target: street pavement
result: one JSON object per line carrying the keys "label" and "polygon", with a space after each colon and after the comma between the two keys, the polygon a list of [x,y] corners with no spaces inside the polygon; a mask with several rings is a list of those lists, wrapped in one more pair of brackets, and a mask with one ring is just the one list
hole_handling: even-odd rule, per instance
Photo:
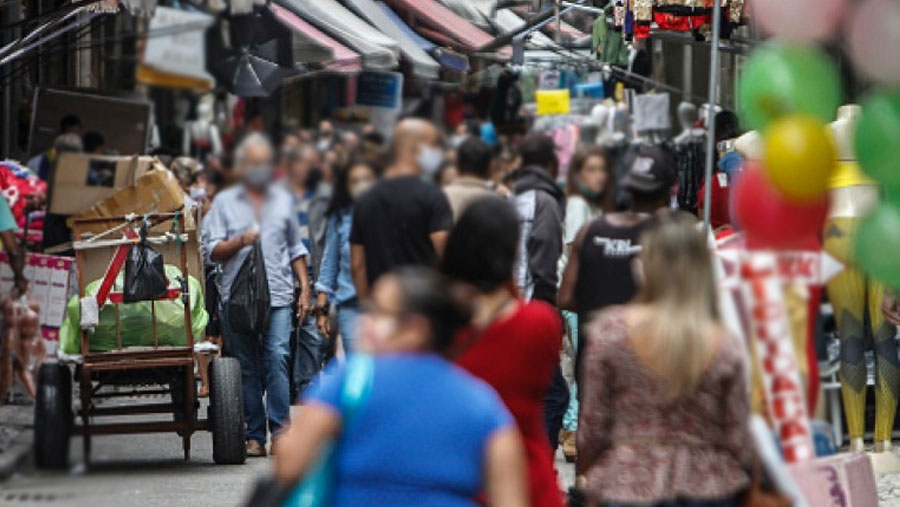
{"label": "street pavement", "polygon": [[[82,464],[81,437],[71,439],[71,469],[66,473],[36,471],[29,459],[7,480],[0,483],[0,507],[47,507],[55,505],[70,507],[120,507],[124,506],[165,507],[188,505],[192,507],[226,507],[243,505],[257,478],[264,476],[271,470],[271,459],[249,459],[245,465],[220,466],[212,463],[211,434],[203,432],[192,435],[192,460],[184,462],[180,437],[174,434],[150,434],[95,437],[92,441],[92,462],[87,470]],[[564,463],[559,455],[560,480],[566,487],[574,481],[574,468]],[[199,414],[206,414],[205,402]]]}
{"label": "street pavement", "polygon": [[[88,470],[82,464],[82,442],[79,436],[71,440],[70,453],[71,469],[65,473],[50,473],[35,470],[30,461],[4,482],[0,482],[0,506],[17,506],[115,507],[130,506],[164,507],[187,505],[194,507],[221,507],[242,505],[256,478],[263,476],[271,469],[269,459],[249,459],[245,465],[217,466],[212,459],[211,433],[202,432],[193,434],[191,460],[184,461],[180,437],[173,433],[93,437],[92,461]],[[206,414],[205,405],[199,413]]]}

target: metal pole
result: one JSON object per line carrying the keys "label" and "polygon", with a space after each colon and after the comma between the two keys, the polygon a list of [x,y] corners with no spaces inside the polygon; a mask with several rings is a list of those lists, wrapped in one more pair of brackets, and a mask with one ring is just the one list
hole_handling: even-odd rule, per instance
{"label": "metal pole", "polygon": [[716,150],[714,117],[718,91],[720,27],[721,23],[721,0],[714,0],[713,15],[713,30],[711,47],[709,91],[707,116],[706,120],[707,134],[704,198],[704,225],[706,233],[709,233],[711,226],[710,220],[711,210],[711,195],[714,159],[714,150]]}

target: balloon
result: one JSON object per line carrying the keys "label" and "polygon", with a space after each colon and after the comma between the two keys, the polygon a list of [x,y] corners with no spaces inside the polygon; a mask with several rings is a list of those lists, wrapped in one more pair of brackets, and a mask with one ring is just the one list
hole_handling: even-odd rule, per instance
{"label": "balloon", "polygon": [[772,45],[754,51],[745,67],[740,81],[739,96],[740,112],[746,128],[761,130],[778,117],[797,112],[809,114],[827,122],[833,119],[842,97],[839,74],[831,59],[823,53],[813,48],[791,45]]}
{"label": "balloon", "polygon": [[763,31],[780,39],[792,42],[812,42],[824,39],[833,32],[846,7],[846,0],[752,0],[753,20]]}
{"label": "balloon", "polygon": [[884,186],[890,194],[900,194],[900,89],[888,92],[879,92],[863,101],[863,110],[857,124],[854,140],[858,159],[864,171]]}
{"label": "balloon", "polygon": [[815,200],[826,194],[829,188],[829,178],[836,164],[836,150],[832,136],[825,125],[817,119],[806,115],[792,115],[779,120],[772,124],[764,134],[765,148],[764,162],[768,178],[782,194],[789,199],[797,201],[808,201]]}
{"label": "balloon", "polygon": [[885,202],[871,214],[860,223],[854,242],[854,254],[856,263],[864,272],[893,289],[900,289],[900,255],[894,254],[900,250],[900,204]]}
{"label": "balloon", "polygon": [[746,233],[751,247],[787,248],[807,243],[809,238],[820,233],[828,211],[829,203],[828,198],[824,197],[807,204],[794,202],[784,198],[768,179],[763,169],[749,163],[735,184],[733,208],[736,220]]}
{"label": "balloon", "polygon": [[857,68],[868,76],[882,84],[891,85],[900,85],[900,60],[897,53],[900,43],[900,2],[893,0],[869,0],[860,6],[854,8],[854,14],[849,24],[849,51]]}

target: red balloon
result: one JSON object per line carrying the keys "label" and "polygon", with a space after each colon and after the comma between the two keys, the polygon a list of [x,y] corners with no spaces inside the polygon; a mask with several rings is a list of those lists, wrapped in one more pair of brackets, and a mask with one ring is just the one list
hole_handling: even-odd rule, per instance
{"label": "red balloon", "polygon": [[827,196],[812,203],[799,203],[786,199],[768,179],[763,170],[757,166],[748,165],[736,181],[733,211],[736,215],[736,221],[746,233],[749,246],[753,248],[774,248],[779,249],[802,248],[809,244],[821,231],[828,212],[829,202]]}

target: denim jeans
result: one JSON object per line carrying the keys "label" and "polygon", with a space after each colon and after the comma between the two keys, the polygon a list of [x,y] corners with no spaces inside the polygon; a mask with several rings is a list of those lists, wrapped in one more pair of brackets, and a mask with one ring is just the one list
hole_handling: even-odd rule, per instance
{"label": "denim jeans", "polygon": [[[268,417],[268,431],[275,437],[289,418],[290,404],[290,388],[288,371],[290,356],[290,341],[292,312],[289,306],[271,308],[268,331],[262,341],[255,338],[231,332],[227,311],[223,310],[221,322],[224,334],[224,342],[226,355],[237,358],[240,363],[242,372],[242,386],[247,440],[256,440],[265,445],[267,439],[266,422]],[[263,402],[265,396],[265,407]]]}
{"label": "denim jeans", "polygon": [[545,423],[551,447],[555,452],[559,445],[559,435],[563,425],[563,418],[568,408],[570,395],[568,386],[562,374],[561,367],[558,365],[553,374],[552,381],[549,389],[544,398],[545,403],[544,412]]}
{"label": "denim jeans", "polygon": [[339,330],[342,340],[344,350],[347,355],[354,353],[357,345],[358,329],[358,320],[361,314],[361,310],[357,298],[349,301],[342,303],[337,306],[337,318]]}
{"label": "denim jeans", "polygon": [[321,370],[326,357],[326,340],[318,330],[315,317],[309,317],[302,325],[298,323],[293,353],[293,391],[299,400],[305,390]]}
{"label": "denim jeans", "polygon": [[[568,431],[577,431],[578,414],[577,380],[573,378],[573,380],[570,384],[570,400],[569,405],[564,417],[563,424],[564,429]],[[565,318],[566,330],[571,341],[572,351],[567,348],[567,352],[571,352],[573,367],[577,357],[577,350],[580,345],[578,333],[578,318],[576,313],[566,311],[561,312]]]}

